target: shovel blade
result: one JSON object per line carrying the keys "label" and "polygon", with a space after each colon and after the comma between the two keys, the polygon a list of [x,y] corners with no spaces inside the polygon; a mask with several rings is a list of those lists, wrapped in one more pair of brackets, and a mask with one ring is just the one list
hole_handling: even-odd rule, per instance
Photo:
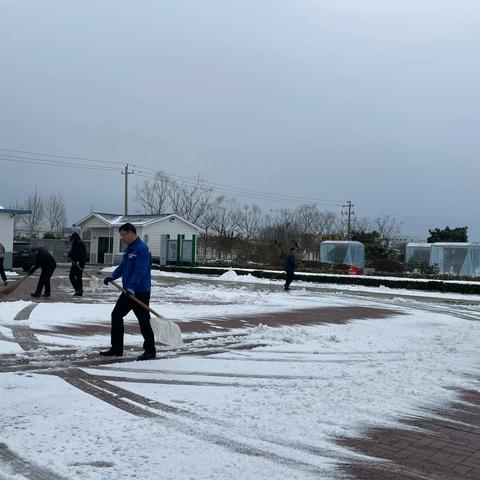
{"label": "shovel blade", "polygon": [[89,284],[91,292],[94,293],[98,290],[99,279],[96,277],[92,275],[90,278],[90,280]]}
{"label": "shovel blade", "polygon": [[180,328],[176,323],[171,321],[164,318],[150,317],[150,324],[154,333],[156,341],[162,343],[175,347],[183,345],[183,341]]}

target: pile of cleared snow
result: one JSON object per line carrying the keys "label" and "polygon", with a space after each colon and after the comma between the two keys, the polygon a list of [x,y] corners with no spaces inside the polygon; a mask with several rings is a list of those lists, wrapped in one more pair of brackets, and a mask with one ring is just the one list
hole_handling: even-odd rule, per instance
{"label": "pile of cleared snow", "polygon": [[224,281],[241,282],[252,282],[252,281],[256,282],[257,280],[255,277],[250,274],[244,275],[237,275],[237,274],[231,267],[230,269],[218,278]]}

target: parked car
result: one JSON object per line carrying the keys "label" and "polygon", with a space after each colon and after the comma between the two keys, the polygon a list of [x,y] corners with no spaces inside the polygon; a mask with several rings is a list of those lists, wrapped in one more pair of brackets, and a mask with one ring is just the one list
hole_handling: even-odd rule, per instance
{"label": "parked car", "polygon": [[13,268],[21,268],[25,271],[28,271],[32,267],[34,263],[34,259],[30,249],[30,243],[27,241],[14,241],[13,246],[13,259],[12,264]]}

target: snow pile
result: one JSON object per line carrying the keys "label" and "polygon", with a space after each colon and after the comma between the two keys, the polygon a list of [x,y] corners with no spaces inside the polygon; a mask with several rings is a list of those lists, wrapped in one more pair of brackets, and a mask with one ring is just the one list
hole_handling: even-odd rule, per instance
{"label": "snow pile", "polygon": [[250,274],[250,273],[246,275],[238,275],[231,267],[230,269],[219,277],[219,279],[223,281],[236,282],[247,282],[245,283],[257,282],[258,279]]}

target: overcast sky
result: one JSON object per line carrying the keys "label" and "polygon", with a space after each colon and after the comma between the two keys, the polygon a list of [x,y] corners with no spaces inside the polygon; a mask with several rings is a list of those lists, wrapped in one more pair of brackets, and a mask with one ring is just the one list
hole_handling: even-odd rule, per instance
{"label": "overcast sky", "polygon": [[[403,232],[427,238],[429,228],[468,225],[471,240],[480,241],[477,193],[480,179],[479,147],[480,83],[480,2],[476,0],[212,0],[136,1],[0,0],[0,147],[121,162],[190,177],[200,174],[210,182],[338,202],[353,201],[357,217],[391,216],[404,223]],[[98,171],[23,164],[1,160],[0,205],[23,200],[36,186],[41,194],[63,192],[72,223],[94,210],[123,212],[123,178],[118,171]],[[130,213],[137,211],[133,186],[145,179],[132,175]],[[257,202],[264,210],[293,206],[282,202]],[[0,150],[1,155],[23,155]]]}

